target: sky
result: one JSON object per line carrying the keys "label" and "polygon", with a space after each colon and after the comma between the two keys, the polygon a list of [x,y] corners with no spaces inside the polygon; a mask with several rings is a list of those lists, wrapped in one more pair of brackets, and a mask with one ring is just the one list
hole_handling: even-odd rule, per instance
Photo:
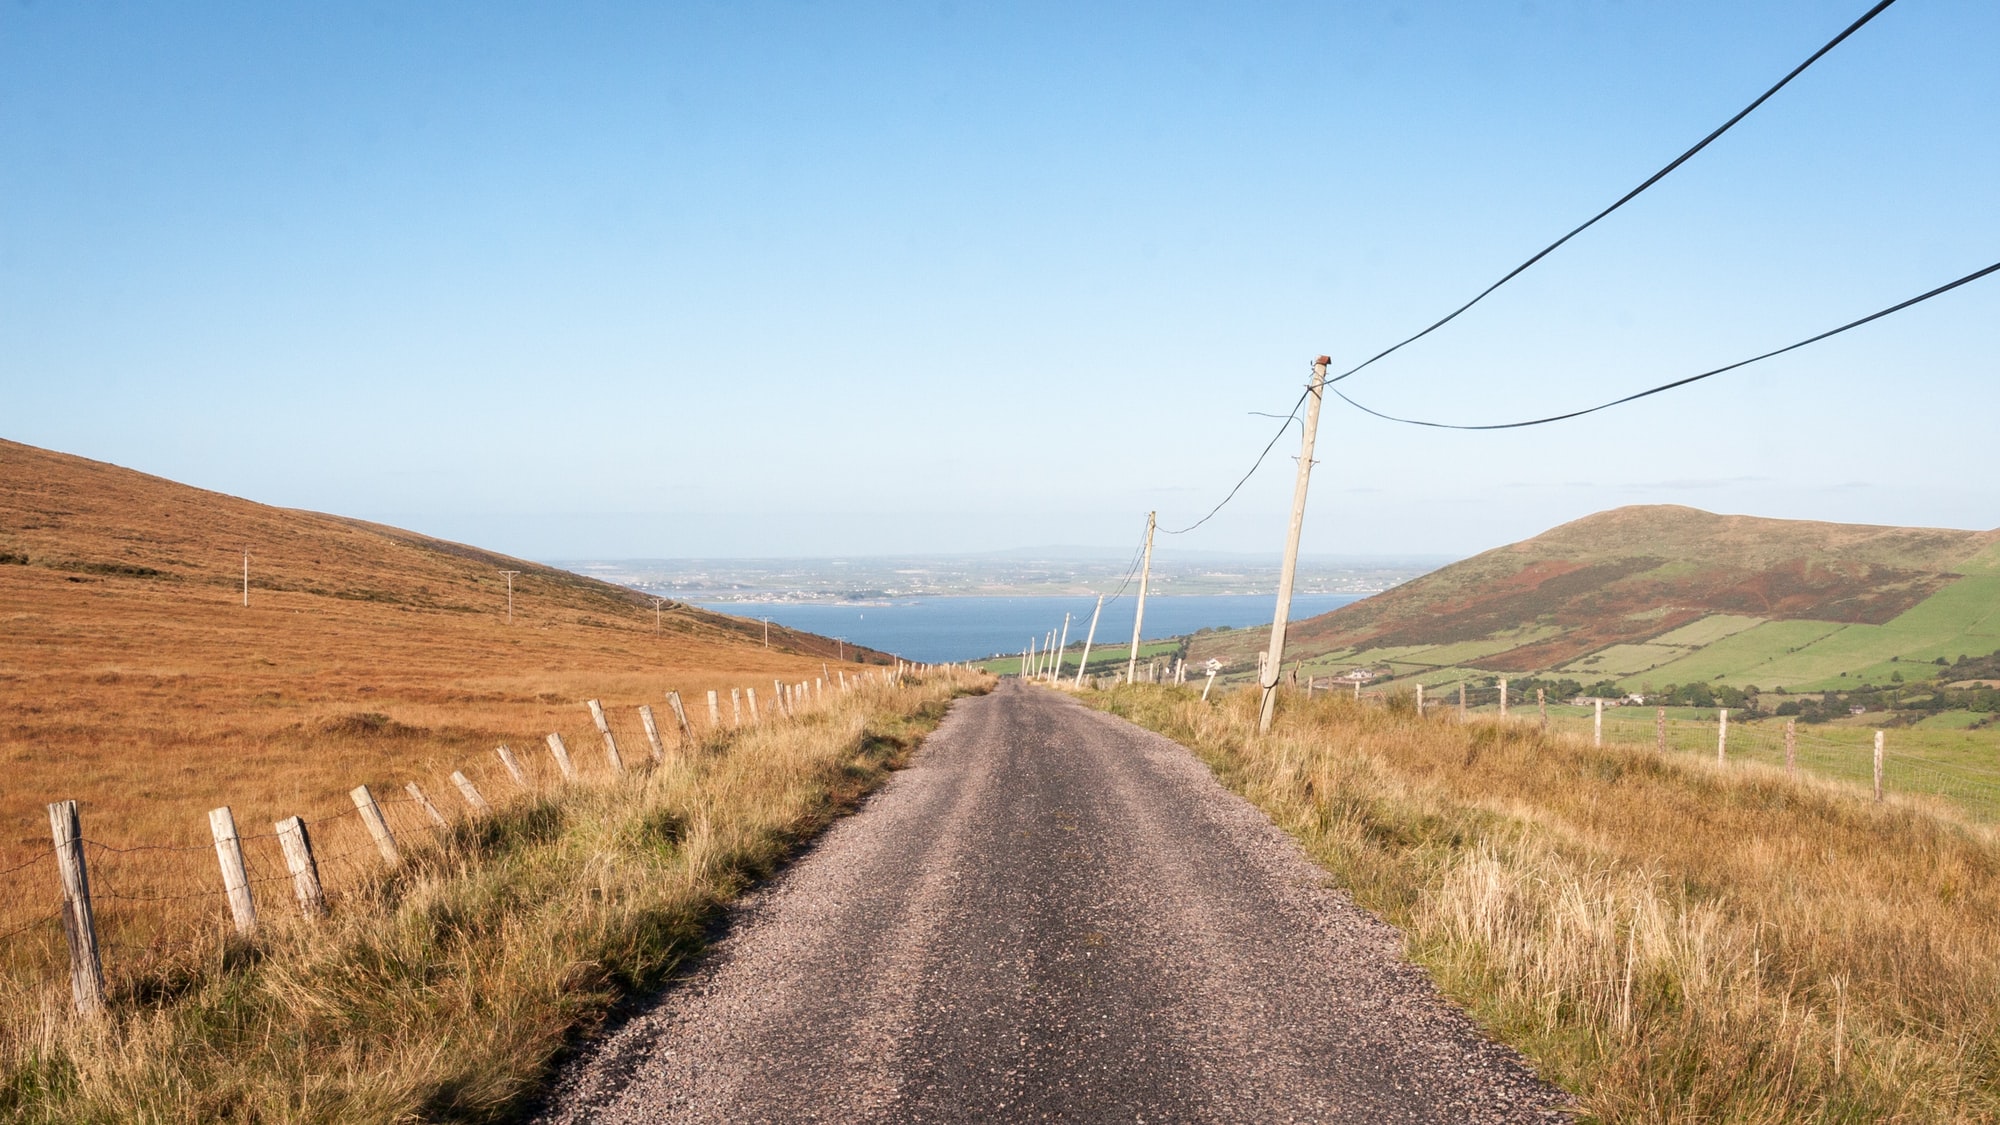
{"label": "sky", "polygon": [[[1251,466],[1323,352],[1342,369],[1432,321],[1693,144],[1862,12],[1865,0],[1464,3],[737,3],[673,4],[9,4],[0,10],[0,435],[267,502],[370,518],[539,559],[964,552],[1065,543],[1128,552],[1152,509],[1170,529],[1195,521]],[[2000,67],[2000,7],[1987,0],[1901,0],[1696,159],[1450,326],[1342,385],[1370,406],[1455,421],[1499,421],[1575,407],[1788,344],[2000,260]],[[1778,517],[1980,528],[1999,526],[1999,275],[1833,341],[1587,420],[1509,433],[1452,433],[1393,426],[1329,401],[1322,422],[1303,545],[1322,555],[1469,554],[1611,506],[1659,502]],[[1297,447],[1295,429],[1219,516],[1172,543],[1182,549],[1275,552],[1283,541]]]}

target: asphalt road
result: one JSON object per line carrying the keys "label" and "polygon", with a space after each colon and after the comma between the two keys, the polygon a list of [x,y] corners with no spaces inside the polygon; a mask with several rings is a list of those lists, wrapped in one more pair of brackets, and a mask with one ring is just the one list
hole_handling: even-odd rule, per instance
{"label": "asphalt road", "polygon": [[1260,812],[1224,789],[1178,745],[1051,692],[1008,682],[992,695],[960,701],[912,764],[773,883],[746,899],[707,961],[567,1069],[543,1118],[549,1122],[1284,1122],[1466,1122],[1562,1120],[1560,1095],[1535,1079],[1517,1055],[1488,1041],[1399,956],[1396,931],[1352,905]]}

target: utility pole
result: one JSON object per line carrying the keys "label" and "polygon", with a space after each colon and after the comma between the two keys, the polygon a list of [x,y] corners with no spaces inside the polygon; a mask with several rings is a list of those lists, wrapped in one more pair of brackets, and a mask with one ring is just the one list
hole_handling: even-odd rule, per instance
{"label": "utility pole", "polygon": [[249,572],[250,554],[246,547],[243,553],[242,600],[242,605],[247,608],[249,604]]}
{"label": "utility pole", "polygon": [[1093,613],[1075,680],[1075,686],[1080,687],[1083,678],[1095,632],[1105,597],[1100,593]]}
{"label": "utility pole", "polygon": [[1139,647],[1150,571],[1150,559],[1156,526],[1156,512],[1149,512],[1144,546],[1140,585],[1137,600],[1134,629],[1128,656],[1127,684],[1133,683],[1136,675],[1136,655]]}
{"label": "utility pole", "polygon": [[770,638],[769,633],[770,619],[764,616],[763,621],[763,646],[768,649],[770,646]]}
{"label": "utility pole", "polygon": [[844,637],[836,637],[837,647],[837,660],[844,662]]}
{"label": "utility pole", "polygon": [[1050,684],[1056,684],[1060,682],[1063,656],[1066,650],[1067,636],[1071,618],[1070,613],[1066,612],[1058,646],[1056,650],[1056,663],[1051,672],[1050,679]]}
{"label": "utility pole", "polygon": [[660,632],[661,624],[660,616],[661,612],[661,608],[665,599],[655,597],[651,599],[655,609],[655,629],[656,635]]}
{"label": "utility pole", "polygon": [[501,573],[506,576],[507,588],[507,618],[509,625],[514,621],[513,578],[522,572],[512,570],[502,570]]}
{"label": "utility pole", "polygon": [[1268,656],[1261,678],[1263,691],[1259,727],[1260,733],[1268,733],[1274,716],[1279,672],[1282,661],[1317,429],[1329,356],[1319,356],[1313,363],[1295,488]]}

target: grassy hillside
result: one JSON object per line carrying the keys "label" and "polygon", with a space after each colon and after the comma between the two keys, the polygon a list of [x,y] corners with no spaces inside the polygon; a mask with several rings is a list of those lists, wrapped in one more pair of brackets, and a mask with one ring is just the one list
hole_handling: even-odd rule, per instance
{"label": "grassy hillside", "polygon": [[[1395,589],[1293,627],[1288,656],[1324,672],[1367,665],[1396,676],[1442,683],[1476,674],[1566,676],[1587,683],[1610,680],[1626,688],[1698,681],[1805,691],[1842,690],[1885,680],[1901,666],[2000,650],[2000,532],[1875,527],[1717,515],[1684,507],[1645,506],[1600,513],[1434,572]],[[1192,658],[1218,657],[1239,671],[1252,670],[1265,630],[1244,630],[1194,639]]]}
{"label": "grassy hillside", "polygon": [[[496,743],[534,746],[551,730],[586,748],[597,740],[580,700],[601,696],[630,740],[641,742],[631,708],[676,687],[693,702],[702,690],[818,676],[835,651],[832,641],[775,627],[767,650],[761,624],[670,603],[658,617],[648,597],[555,569],[360,521],[262,505],[80,458],[0,441],[0,770],[0,867],[49,843],[45,801],[81,799],[87,834],[108,844],[206,841],[206,810],[231,803],[239,823],[267,826],[282,816],[342,805],[347,790],[363,782],[397,791],[413,777],[438,785],[434,764],[492,759]],[[251,604],[241,604],[241,559],[251,551]],[[508,623],[504,569],[515,570],[515,621]],[[886,659],[848,647],[850,658]]]}

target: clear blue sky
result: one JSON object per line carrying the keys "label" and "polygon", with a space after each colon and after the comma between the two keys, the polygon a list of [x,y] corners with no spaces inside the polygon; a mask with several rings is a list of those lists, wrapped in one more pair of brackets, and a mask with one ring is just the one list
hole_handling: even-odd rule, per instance
{"label": "clear blue sky", "polygon": [[[1184,523],[1216,500],[1264,442],[1320,351],[1351,363],[1437,316],[1690,144],[1861,12],[1865,1],[1578,3],[1508,4],[8,4],[0,14],[0,434],[266,501],[374,518],[541,558],[949,551],[1060,543],[1127,547],[1150,509]],[[1902,0],[1704,155],[1460,322],[1347,385],[1376,405],[1470,421],[1570,407],[1790,342],[2000,259],[2000,7],[1987,0]],[[1999,277],[1829,344],[1586,422],[1502,435],[1422,433],[1328,407],[1306,541],[1318,553],[1472,552],[1614,504],[1663,501],[1776,516],[1978,527],[2000,525]],[[1291,459],[1277,455],[1223,516],[1177,547],[1275,551],[1290,493]]]}

